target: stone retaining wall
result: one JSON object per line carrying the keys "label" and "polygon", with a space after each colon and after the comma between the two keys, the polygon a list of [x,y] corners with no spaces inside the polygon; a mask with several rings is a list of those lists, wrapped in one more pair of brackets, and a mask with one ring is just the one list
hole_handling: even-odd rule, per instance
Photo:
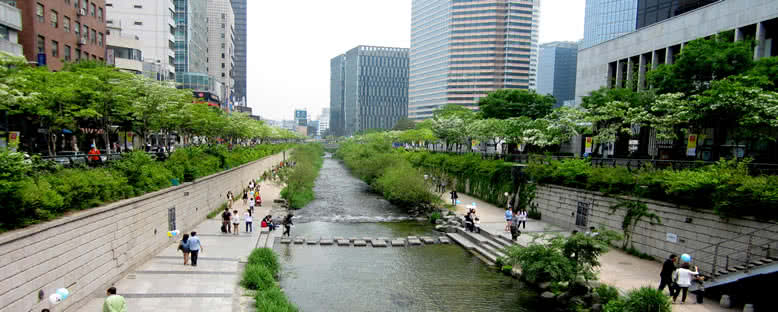
{"label": "stone retaining wall", "polygon": [[[672,253],[678,254],[687,253],[691,254],[699,268],[710,272],[714,258],[715,244],[720,243],[717,264],[719,268],[728,261],[724,255],[730,254],[730,264],[735,265],[736,260],[745,258],[750,239],[754,256],[762,256],[768,252],[763,247],[770,245],[772,255],[778,254],[778,225],[774,222],[761,222],[747,218],[735,218],[723,219],[710,210],[697,210],[668,203],[650,200],[640,200],[647,203],[648,208],[661,217],[661,224],[650,225],[645,217],[637,226],[631,238],[635,248],[658,259],[663,259]],[[590,226],[598,227],[603,226],[616,231],[622,232],[621,226],[626,212],[625,208],[613,212],[610,207],[629,197],[608,197],[601,193],[552,185],[537,186],[535,201],[544,221],[568,229],[584,230]],[[576,226],[576,215],[579,205],[590,208],[585,226]],[[744,234],[753,233],[752,237]],[[676,242],[671,241],[677,236]]]}
{"label": "stone retaining wall", "polygon": [[[175,228],[185,233],[205,219],[208,213],[222,205],[226,199],[226,193],[231,190],[239,197],[239,192],[248,182],[284,159],[284,153],[279,153],[232,169],[177,186],[73,214],[51,221],[0,235],[0,312],[39,311],[48,305],[48,296],[58,288],[67,287],[72,295],[55,307],[57,311],[75,311],[93,295],[102,295],[107,287],[135,266],[144,262],[174,240],[168,237],[170,209],[175,209]],[[43,299],[39,300],[39,291],[43,291]]]}

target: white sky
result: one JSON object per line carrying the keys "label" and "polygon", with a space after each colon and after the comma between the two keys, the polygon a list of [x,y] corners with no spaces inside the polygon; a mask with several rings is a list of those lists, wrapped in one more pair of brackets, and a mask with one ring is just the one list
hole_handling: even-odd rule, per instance
{"label": "white sky", "polygon": [[[248,5],[248,80],[247,84],[249,103],[255,115],[276,120],[292,120],[295,108],[307,108],[310,119],[316,119],[324,107],[329,107],[330,69],[330,59],[358,45],[371,45],[409,48],[410,41],[411,0],[317,0],[277,1],[249,0]],[[540,43],[564,40],[576,41],[583,37],[584,0],[542,0],[541,8]]]}

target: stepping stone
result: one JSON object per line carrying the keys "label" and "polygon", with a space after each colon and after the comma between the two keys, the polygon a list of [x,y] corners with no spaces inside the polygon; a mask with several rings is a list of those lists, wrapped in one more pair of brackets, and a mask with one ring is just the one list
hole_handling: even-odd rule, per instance
{"label": "stepping stone", "polygon": [[354,241],[354,246],[357,247],[363,247],[367,245],[366,241],[359,239],[355,240]]}
{"label": "stepping stone", "polygon": [[433,238],[424,236],[420,238],[423,243],[426,244],[434,244],[435,242],[435,240]]}
{"label": "stepping stone", "polygon": [[372,240],[372,238],[368,237],[364,237],[361,239],[367,242],[373,241]]}
{"label": "stepping stone", "polygon": [[292,242],[291,239],[287,238],[282,238],[281,241],[282,244],[290,244]]}
{"label": "stepping stone", "polygon": [[387,247],[387,245],[386,240],[372,240],[371,242],[373,247]]}
{"label": "stepping stone", "polygon": [[384,237],[378,237],[377,239],[381,241],[384,241],[385,242],[389,240],[388,238]]}
{"label": "stepping stone", "polygon": [[319,241],[319,245],[326,246],[333,245],[333,240],[329,239],[322,239]]}
{"label": "stepping stone", "polygon": [[417,240],[420,239],[416,236],[408,236],[407,239],[410,240]]}
{"label": "stepping stone", "polygon": [[296,237],[294,240],[294,244],[303,244],[305,242],[305,238],[303,237]]}
{"label": "stepping stone", "polygon": [[394,247],[404,247],[405,245],[405,240],[403,239],[395,239],[391,241],[391,245]]}
{"label": "stepping stone", "polygon": [[349,246],[350,244],[349,240],[343,239],[338,239],[337,242],[338,246]]}
{"label": "stepping stone", "polygon": [[306,243],[309,245],[315,245],[319,242],[318,241],[314,239],[309,239],[311,240],[306,240]]}
{"label": "stepping stone", "polygon": [[420,240],[416,238],[410,239],[409,237],[408,241],[409,245],[416,246],[420,245],[422,244],[421,240]]}
{"label": "stepping stone", "polygon": [[334,237],[335,242],[336,241],[345,239],[342,237]]}
{"label": "stepping stone", "polygon": [[358,239],[354,237],[350,237],[350,238],[347,239],[351,242],[353,242]]}
{"label": "stepping stone", "polygon": [[449,238],[445,237],[439,237],[439,242],[442,244],[450,244],[450,242]]}

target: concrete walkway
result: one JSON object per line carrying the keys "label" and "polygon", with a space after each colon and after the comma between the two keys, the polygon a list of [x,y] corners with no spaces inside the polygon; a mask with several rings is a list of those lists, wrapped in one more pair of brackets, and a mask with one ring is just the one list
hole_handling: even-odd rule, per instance
{"label": "concrete walkway", "polygon": [[[241,310],[241,302],[245,306],[246,298],[241,298],[242,292],[238,285],[241,278],[242,264],[257,244],[259,233],[259,222],[262,217],[269,213],[271,204],[279,195],[279,187],[269,183],[262,183],[261,190],[264,206],[255,208],[254,233],[245,233],[245,223],[241,225],[239,235],[224,234],[220,231],[221,217],[205,220],[189,232],[196,230],[204,248],[200,253],[197,267],[183,265],[183,257],[181,252],[176,250],[180,238],[171,239],[169,246],[114,284],[120,295],[126,297],[130,312],[144,311],[231,312]],[[78,311],[88,312],[102,311],[103,296],[92,300]],[[240,198],[233,206],[242,215],[248,208]]]}
{"label": "concrete walkway", "polygon": [[[645,286],[657,287],[659,283],[659,275],[662,263],[655,261],[644,260],[625,253],[617,249],[612,249],[601,257],[600,281],[626,291]],[[505,231],[504,209],[462,193],[458,193],[461,204],[456,205],[456,214],[461,215],[465,214],[467,210],[466,206],[476,202],[476,213],[481,221],[481,228],[493,235],[500,235],[510,239],[510,233]],[[526,229],[521,229],[523,234],[519,237],[518,244],[525,246],[532,241],[533,237],[541,233],[559,233],[563,235],[569,235],[570,231],[541,221],[529,219],[527,223]],[[695,304],[695,296],[690,293],[685,304],[673,304],[673,311],[680,312],[704,312],[737,311],[736,309],[726,309],[719,307],[718,303],[707,299],[703,305]],[[451,200],[449,193],[445,193],[440,197],[450,204]]]}

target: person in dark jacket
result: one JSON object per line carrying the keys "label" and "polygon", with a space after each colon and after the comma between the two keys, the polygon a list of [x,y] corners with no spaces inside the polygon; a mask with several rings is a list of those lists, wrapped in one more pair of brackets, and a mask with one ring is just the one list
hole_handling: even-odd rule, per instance
{"label": "person in dark jacket", "polygon": [[289,214],[283,219],[282,224],[284,226],[284,230],[282,234],[282,236],[285,235],[290,236],[290,229],[293,224],[292,221],[293,215],[291,214]]}
{"label": "person in dark jacket", "polygon": [[668,259],[665,260],[662,269],[660,273],[660,284],[658,288],[660,291],[664,290],[665,286],[668,286],[671,296],[673,295],[675,290],[675,286],[673,285],[672,276],[673,273],[676,269],[675,263],[677,262],[677,255],[671,254]]}

